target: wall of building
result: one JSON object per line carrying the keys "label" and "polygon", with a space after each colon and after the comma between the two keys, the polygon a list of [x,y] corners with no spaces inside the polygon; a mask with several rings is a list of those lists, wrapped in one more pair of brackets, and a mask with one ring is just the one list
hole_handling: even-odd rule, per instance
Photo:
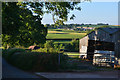
{"label": "wall of building", "polygon": [[115,55],[118,59],[118,63],[120,66],[120,31],[119,31],[113,34],[113,40],[115,44]]}
{"label": "wall of building", "polygon": [[[114,43],[114,47],[113,47],[115,51],[115,56],[120,59],[120,35],[120,31],[118,31],[112,34],[108,34],[110,33],[104,31],[100,29],[97,30],[88,35],[89,40],[95,40],[99,41],[112,42]],[[119,63],[120,60],[118,62],[120,65],[120,61]]]}
{"label": "wall of building", "polygon": [[[112,35],[107,32],[106,32],[101,29],[97,29],[99,30],[93,31],[93,32],[89,34],[85,37],[81,39],[80,38],[80,42],[79,45],[80,43],[79,47],[80,51],[79,49],[80,53],[82,52],[86,52],[87,54],[87,50],[85,50],[81,47],[86,46],[87,46],[88,49],[88,41],[91,40],[103,41],[108,42],[113,42],[114,43],[114,47],[113,47],[115,51],[115,56],[120,59],[120,35],[120,31],[117,32],[113,34]],[[118,62],[120,66],[120,60]]]}
{"label": "wall of building", "polygon": [[87,53],[87,49],[86,49],[88,45],[88,36],[83,37],[85,38],[80,39],[79,44],[79,52],[82,53]]}

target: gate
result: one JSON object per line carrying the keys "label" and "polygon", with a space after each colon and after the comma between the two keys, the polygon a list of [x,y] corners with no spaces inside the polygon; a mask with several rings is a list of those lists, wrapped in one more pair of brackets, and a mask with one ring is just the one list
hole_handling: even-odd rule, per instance
{"label": "gate", "polygon": [[103,66],[110,67],[114,67],[114,62],[115,60],[114,55],[114,51],[103,51],[95,50],[95,53],[93,59],[93,65]]}

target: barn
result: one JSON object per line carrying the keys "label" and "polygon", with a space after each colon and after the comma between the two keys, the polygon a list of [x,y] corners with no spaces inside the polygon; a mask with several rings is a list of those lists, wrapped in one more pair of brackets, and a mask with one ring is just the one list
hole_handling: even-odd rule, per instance
{"label": "barn", "polygon": [[115,64],[119,64],[120,66],[120,28],[99,28],[95,30],[88,34],[84,37],[81,39],[80,39],[79,43],[79,47],[80,57],[82,58],[86,58],[93,61],[94,55],[96,51],[99,52],[103,52],[101,53],[105,52],[110,53],[110,52],[114,53],[115,58],[115,62],[118,62]]}

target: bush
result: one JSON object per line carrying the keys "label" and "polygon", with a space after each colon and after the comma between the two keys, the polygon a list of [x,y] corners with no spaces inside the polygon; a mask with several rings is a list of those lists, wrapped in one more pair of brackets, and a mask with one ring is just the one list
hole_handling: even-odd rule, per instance
{"label": "bush", "polygon": [[47,41],[44,46],[46,48],[54,48],[54,44],[52,43],[55,43],[51,40],[49,41]]}
{"label": "bush", "polygon": [[3,49],[2,52],[2,56],[7,60],[14,54],[18,52],[25,52],[25,50],[23,49]]}
{"label": "bush", "polygon": [[58,51],[56,49],[52,48],[39,48],[41,49],[33,50],[31,51],[34,52],[39,52],[52,53],[58,53]]}
{"label": "bush", "polygon": [[7,61],[11,64],[21,69],[28,71],[36,71],[34,72],[39,71],[56,71],[60,68],[63,68],[65,63],[67,60],[67,56],[66,56],[63,54],[61,54],[61,60],[60,58],[61,65],[58,65],[58,58],[59,54],[55,52],[47,53],[43,52],[45,53],[41,52],[43,53],[37,52],[28,52],[24,51],[23,53],[23,51],[19,54],[14,54],[16,55],[11,54],[11,51],[7,50],[5,50],[3,54],[5,53],[5,55],[3,56],[7,57],[5,56],[9,57],[7,56],[10,55],[9,58],[7,58]]}
{"label": "bush", "polygon": [[39,48],[41,49],[33,50],[31,51],[33,52],[43,52],[47,53],[48,52],[47,48]]}
{"label": "bush", "polygon": [[71,43],[65,45],[65,49],[67,49],[69,51],[74,52],[78,52],[79,50],[79,40],[72,40]]}

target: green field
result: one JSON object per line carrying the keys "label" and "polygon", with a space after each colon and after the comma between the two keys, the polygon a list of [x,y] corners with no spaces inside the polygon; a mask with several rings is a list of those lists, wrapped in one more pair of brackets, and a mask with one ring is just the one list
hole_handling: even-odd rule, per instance
{"label": "green field", "polygon": [[73,31],[75,30],[71,30],[57,29],[49,29],[48,32],[47,39],[70,39],[81,38],[85,36],[87,34],[85,33],[80,33]]}
{"label": "green field", "polygon": [[78,58],[80,54],[78,53],[80,52],[64,52],[64,54],[69,56],[70,57],[74,58]]}
{"label": "green field", "polygon": [[[79,38],[80,39],[86,35],[86,33],[82,33],[82,30],[80,34],[80,31],[69,30],[65,29],[48,29],[47,39],[72,39]],[[104,25],[89,25],[89,27],[99,27]],[[114,26],[114,28],[119,26],[112,25],[108,25],[113,28]],[[84,26],[84,25],[83,24],[83,26]],[[84,30],[84,32],[85,32],[85,31]]]}
{"label": "green field", "polygon": [[85,36],[86,35],[80,34],[79,35],[73,34],[48,34],[47,37],[47,39],[58,39],[56,38],[61,39],[68,39],[81,38]]}
{"label": "green field", "polygon": [[58,40],[60,41],[54,41],[54,43],[62,43],[60,44],[70,43],[72,41],[64,41],[66,40],[62,41]]}
{"label": "green field", "polygon": [[79,52],[65,52],[63,53],[70,56],[71,55],[77,55],[75,56],[79,55]]}

